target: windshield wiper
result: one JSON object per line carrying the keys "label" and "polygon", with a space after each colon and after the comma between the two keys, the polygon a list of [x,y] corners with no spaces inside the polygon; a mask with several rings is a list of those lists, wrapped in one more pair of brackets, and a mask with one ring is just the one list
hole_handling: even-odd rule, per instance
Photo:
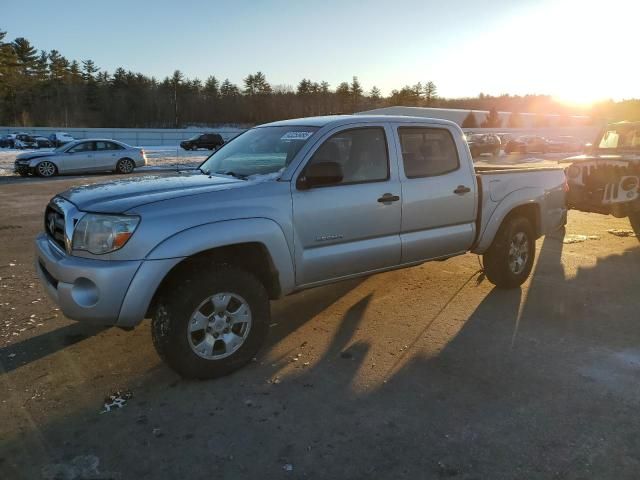
{"label": "windshield wiper", "polygon": [[220,175],[224,175],[231,176],[238,179],[245,180],[247,179],[247,175],[238,174],[238,173],[231,171],[218,171],[220,172],[215,172],[215,174]]}

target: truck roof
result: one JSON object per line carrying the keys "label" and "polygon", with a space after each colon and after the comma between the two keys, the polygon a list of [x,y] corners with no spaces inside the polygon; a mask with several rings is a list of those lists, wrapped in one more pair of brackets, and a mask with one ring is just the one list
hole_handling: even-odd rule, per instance
{"label": "truck roof", "polygon": [[440,119],[412,116],[394,115],[367,115],[356,114],[352,115],[335,115],[310,117],[278,121],[262,125],[259,127],[268,126],[304,126],[323,127],[328,125],[339,126],[354,123],[386,122],[407,123],[432,123],[459,127],[456,123],[451,121]]}

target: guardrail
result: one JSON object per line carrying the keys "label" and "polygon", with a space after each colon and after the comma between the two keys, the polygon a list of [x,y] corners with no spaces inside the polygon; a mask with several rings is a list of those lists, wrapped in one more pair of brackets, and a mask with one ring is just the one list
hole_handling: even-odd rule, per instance
{"label": "guardrail", "polygon": [[176,145],[181,141],[192,137],[200,133],[219,133],[226,142],[246,130],[245,128],[234,127],[173,129],[145,129],[111,128],[62,128],[40,127],[10,127],[0,126],[0,135],[23,132],[31,135],[49,137],[52,133],[65,132],[77,139],[94,138],[107,138],[120,141],[135,146]]}

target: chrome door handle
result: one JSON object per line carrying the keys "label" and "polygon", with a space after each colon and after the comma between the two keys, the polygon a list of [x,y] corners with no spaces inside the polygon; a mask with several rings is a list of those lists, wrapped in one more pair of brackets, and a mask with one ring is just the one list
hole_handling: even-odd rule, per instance
{"label": "chrome door handle", "polygon": [[400,196],[394,195],[390,193],[384,193],[377,201],[381,203],[388,203],[398,201],[400,200]]}
{"label": "chrome door handle", "polygon": [[452,192],[459,195],[463,195],[470,192],[471,190],[470,188],[463,185],[460,185]]}

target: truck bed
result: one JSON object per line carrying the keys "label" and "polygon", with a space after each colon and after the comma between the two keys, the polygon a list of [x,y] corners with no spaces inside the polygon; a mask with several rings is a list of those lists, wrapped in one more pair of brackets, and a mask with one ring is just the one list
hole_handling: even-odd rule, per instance
{"label": "truck bed", "polygon": [[474,166],[476,173],[481,175],[490,173],[494,174],[509,173],[526,173],[549,170],[562,170],[565,168],[559,165],[555,166],[551,165],[547,166],[536,165],[528,166],[519,165],[513,166],[504,165],[506,166],[498,165],[500,166]]}
{"label": "truck bed", "polygon": [[566,181],[564,170],[561,166],[517,166],[513,167],[507,166],[474,166],[478,187],[480,205],[476,224],[477,238],[473,251],[477,253],[482,253],[488,248],[504,216],[518,206],[535,205],[537,209],[537,235],[544,235],[555,230],[566,222]]}

